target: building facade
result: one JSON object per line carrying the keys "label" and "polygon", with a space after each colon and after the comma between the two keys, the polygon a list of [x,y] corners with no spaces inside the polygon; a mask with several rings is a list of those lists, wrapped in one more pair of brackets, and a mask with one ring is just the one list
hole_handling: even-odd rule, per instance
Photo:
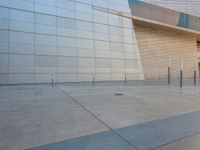
{"label": "building facade", "polygon": [[52,75],[55,82],[73,82],[92,81],[94,76],[96,81],[115,80],[124,80],[125,77],[130,80],[144,79],[136,38],[131,19],[96,10],[92,6],[96,6],[115,9],[122,12],[130,13],[129,5],[127,0],[67,0],[0,0],[0,84],[30,83],[47,83],[51,82]]}
{"label": "building facade", "polygon": [[174,79],[178,79],[179,77],[182,61],[184,65],[184,78],[193,78],[194,73],[194,69],[199,71],[198,62],[199,64],[198,55],[197,42],[199,41],[200,25],[200,21],[199,17],[182,12],[177,11],[170,9],[153,5],[139,1],[133,0],[129,0],[130,7],[132,11],[133,23],[135,28],[136,36],[138,42],[138,46],[142,62],[142,65],[145,79],[167,79],[167,69],[170,62],[171,72],[171,77]]}
{"label": "building facade", "polygon": [[[98,81],[105,81],[132,80],[155,79],[166,79],[167,75],[166,69],[168,65],[168,59],[171,58],[172,70],[172,78],[178,78],[181,58],[184,59],[185,68],[184,77],[191,79],[197,53],[197,34],[192,31],[198,31],[194,23],[185,27],[184,16],[180,13],[168,10],[169,14],[172,13],[178,16],[178,20],[174,19],[172,25],[168,21],[161,25],[162,21],[154,18],[145,18],[147,15],[141,16],[132,6],[140,7],[144,5],[146,8],[146,3],[135,0],[54,0],[0,0],[0,84],[42,83],[51,83],[52,79],[56,82],[60,83],[65,82],[82,82],[95,80]],[[149,19],[155,22],[146,22],[140,19]],[[149,9],[142,8],[137,10],[144,12]],[[174,29],[173,27],[180,23],[179,29]],[[184,28],[190,28],[186,32]],[[158,12],[152,16],[157,16]],[[167,27],[165,24],[171,25]]]}

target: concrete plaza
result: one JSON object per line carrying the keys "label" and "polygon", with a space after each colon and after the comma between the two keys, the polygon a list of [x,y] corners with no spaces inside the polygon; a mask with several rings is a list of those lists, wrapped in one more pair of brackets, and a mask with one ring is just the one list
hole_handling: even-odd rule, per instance
{"label": "concrete plaza", "polygon": [[53,85],[24,85],[0,86],[0,150],[21,150],[25,149],[32,150],[153,150],[196,150],[200,149],[200,145],[198,141],[200,140],[200,92],[199,80],[198,85],[194,86],[191,81],[185,81],[182,89],[179,87],[178,82],[172,82],[171,86],[167,85],[166,81],[127,81],[127,83],[121,82],[106,82],[96,83],[93,87],[92,83],[63,84]]}

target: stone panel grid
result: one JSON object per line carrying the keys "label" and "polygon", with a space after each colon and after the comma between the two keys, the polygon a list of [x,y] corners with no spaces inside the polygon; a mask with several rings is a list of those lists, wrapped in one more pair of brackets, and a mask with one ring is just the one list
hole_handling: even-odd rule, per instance
{"label": "stone panel grid", "polygon": [[50,83],[53,75],[55,82],[73,82],[92,81],[94,76],[97,81],[114,80],[124,80],[126,73],[129,80],[137,80],[143,78],[143,72],[140,61],[135,34],[133,27],[132,20],[118,16],[98,11],[92,8],[98,6],[125,12],[130,13],[129,5],[127,0],[89,0],[85,1],[79,0],[48,0],[44,1],[38,0],[0,0],[0,57],[3,57],[0,72],[0,84],[33,83]]}

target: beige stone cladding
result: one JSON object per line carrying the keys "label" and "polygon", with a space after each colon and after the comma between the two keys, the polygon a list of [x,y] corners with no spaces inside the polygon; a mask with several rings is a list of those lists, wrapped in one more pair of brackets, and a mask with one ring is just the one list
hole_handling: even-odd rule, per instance
{"label": "beige stone cladding", "polygon": [[171,76],[174,80],[179,78],[180,66],[182,58],[183,58],[184,66],[184,78],[192,78],[193,76],[193,72],[194,66],[196,62],[197,48],[196,43],[196,39],[195,35],[177,32],[175,31],[162,29],[151,27],[140,25],[135,25],[135,28],[136,36],[141,57],[143,67],[145,79],[166,79],[167,77],[167,70],[169,62],[169,56],[171,60]]}

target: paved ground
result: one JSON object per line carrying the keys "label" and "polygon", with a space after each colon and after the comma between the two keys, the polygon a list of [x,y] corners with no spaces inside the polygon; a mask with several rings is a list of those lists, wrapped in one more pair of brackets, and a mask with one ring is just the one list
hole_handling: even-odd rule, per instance
{"label": "paved ground", "polygon": [[196,150],[200,149],[199,141],[200,139],[200,85],[193,86],[191,81],[184,82],[184,87],[180,89],[177,82],[171,82],[174,84],[168,87],[164,81],[135,81],[133,82],[127,82],[125,87],[124,82],[99,83],[94,86],[90,83],[78,84],[65,84],[53,86],[45,85],[28,85],[6,86],[0,86],[0,150],[21,150],[25,149],[32,150],[149,150],[153,149],[158,150]]}

